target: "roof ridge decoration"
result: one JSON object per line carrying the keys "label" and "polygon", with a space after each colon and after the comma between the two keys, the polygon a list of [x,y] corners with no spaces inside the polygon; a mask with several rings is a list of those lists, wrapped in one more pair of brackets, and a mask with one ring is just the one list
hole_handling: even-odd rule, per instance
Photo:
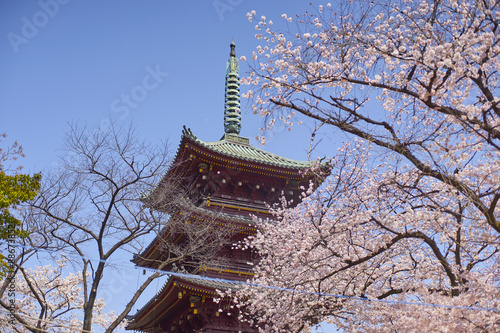
{"label": "roof ridge decoration", "polygon": [[183,126],[182,135],[191,139],[195,141],[198,140],[199,140],[194,134],[191,130],[189,127],[188,129],[185,125]]}
{"label": "roof ridge decoration", "polygon": [[231,50],[230,53],[230,57],[227,63],[226,69],[225,88],[225,97],[224,120],[224,129],[226,134],[234,134],[239,135],[241,128],[240,98],[239,69],[239,62],[236,56],[234,39],[230,45]]}

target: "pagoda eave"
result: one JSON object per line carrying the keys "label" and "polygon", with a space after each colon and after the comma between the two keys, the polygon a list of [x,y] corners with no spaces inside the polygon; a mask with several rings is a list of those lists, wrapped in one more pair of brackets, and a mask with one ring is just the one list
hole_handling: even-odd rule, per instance
{"label": "pagoda eave", "polygon": [[[208,281],[200,279],[186,278],[171,276],[164,286],[156,296],[134,315],[127,327],[128,330],[133,330],[150,333],[155,332],[162,332],[169,327],[171,330],[178,326],[196,326],[197,322],[204,322],[220,315],[220,309],[223,304],[214,302],[214,299],[219,297],[217,290],[237,289],[238,285],[233,283],[213,281]],[[205,322],[203,327],[207,327]]]}
{"label": "pagoda eave", "polygon": [[[221,213],[216,212],[205,209],[192,206],[187,206],[183,212],[178,212],[172,219],[196,220],[200,223],[210,223],[214,225],[214,228],[218,227],[229,228],[233,231],[232,238],[235,242],[240,240],[248,236],[255,234],[257,230],[256,226],[251,217],[245,218],[240,216]],[[161,260],[162,244],[167,236],[171,236],[173,241],[172,244],[178,244],[184,240],[184,234],[172,235],[168,223],[165,227],[142,252],[130,261],[139,266],[150,268],[156,268]],[[162,270],[170,270],[172,265],[167,265]]]}
{"label": "pagoda eave", "polygon": [[[249,145],[248,139],[233,135],[226,134],[221,141],[211,142],[200,141],[189,129],[184,129],[182,139],[171,167],[154,190],[149,195],[150,200],[155,198],[159,193],[163,193],[172,181],[176,183],[174,187],[179,185],[188,188],[206,173],[214,169],[222,176],[229,178],[236,176],[240,177],[244,175],[256,179],[264,179],[268,182],[273,182],[276,188],[291,183],[296,188],[303,186],[307,188],[311,180],[318,186],[325,176],[311,171],[317,162],[299,161],[284,158]],[[329,169],[328,163],[322,163],[318,169],[323,173]],[[242,142],[237,140],[247,140]]]}

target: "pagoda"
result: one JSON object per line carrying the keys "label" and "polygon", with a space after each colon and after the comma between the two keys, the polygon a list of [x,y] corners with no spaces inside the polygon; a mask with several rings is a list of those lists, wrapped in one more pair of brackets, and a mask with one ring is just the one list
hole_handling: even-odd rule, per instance
{"label": "pagoda", "polygon": [[[293,205],[299,202],[303,187],[307,189],[311,181],[317,185],[322,180],[309,171],[311,165],[309,161],[298,161],[285,158],[249,145],[249,139],[239,135],[241,127],[239,72],[234,42],[232,42],[226,73],[224,120],[224,134],[219,141],[208,142],[198,139],[191,130],[184,127],[180,144],[171,166],[160,182],[143,201],[153,209],[168,211],[170,218],[165,227],[144,251],[132,260],[138,266],[169,271],[181,270],[173,265],[159,266],[165,255],[164,241],[174,242],[180,245],[189,240],[182,229],[170,227],[180,222],[207,226],[213,230],[224,230],[230,241],[223,242],[212,260],[197,262],[196,258],[191,258],[181,269],[195,277],[172,275],[158,293],[130,319],[127,329],[142,332],[200,332],[215,333],[258,332],[257,328],[238,320],[238,311],[227,298],[215,303],[214,298],[219,298],[218,290],[236,290],[240,285],[236,281],[246,281],[252,277],[252,264],[259,258],[249,249],[242,249],[232,245],[257,232],[254,217],[273,220],[268,208],[284,198]],[[176,189],[182,189],[178,195],[165,195],[165,191],[171,191],[173,182]]]}

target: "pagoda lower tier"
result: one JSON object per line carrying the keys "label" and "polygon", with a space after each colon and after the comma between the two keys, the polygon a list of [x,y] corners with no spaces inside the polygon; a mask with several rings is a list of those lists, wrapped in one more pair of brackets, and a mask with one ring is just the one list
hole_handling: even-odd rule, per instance
{"label": "pagoda lower tier", "polygon": [[[233,290],[241,286],[235,283],[171,276],[164,286],[153,299],[141,309],[137,313],[129,324],[127,328],[140,332],[155,333],[163,332],[190,333],[194,332],[215,333],[230,333],[245,332],[249,333],[258,332],[258,328],[252,327],[247,323],[238,320],[238,312],[229,299],[221,298],[218,291]],[[235,279],[227,274],[220,274],[228,278]]]}
{"label": "pagoda lower tier", "polygon": [[[219,292],[230,290],[234,291],[241,287],[241,283],[253,278],[252,265],[257,259],[253,251],[235,246],[247,237],[256,233],[256,226],[248,211],[234,208],[237,203],[227,201],[224,205],[232,206],[213,205],[207,202],[201,207],[190,205],[182,205],[177,212],[173,213],[168,223],[162,231],[141,254],[134,257],[133,262],[139,266],[167,271],[171,271],[171,276],[157,295],[135,314],[127,326],[128,330],[151,333],[164,332],[258,332],[258,329],[238,320],[239,313],[230,300],[220,296]],[[162,266],[158,264],[166,261],[165,252],[171,252],[166,249],[188,242],[187,230],[179,230],[170,225],[191,227],[196,224],[210,227],[205,230],[221,235],[225,235],[225,239],[220,239],[220,246],[214,256],[203,261],[195,258],[185,258],[176,265],[170,264]],[[269,212],[260,211],[261,215],[270,218]],[[185,277],[189,273],[193,277]],[[179,272],[181,276],[174,275]],[[200,250],[204,247],[201,243]]]}

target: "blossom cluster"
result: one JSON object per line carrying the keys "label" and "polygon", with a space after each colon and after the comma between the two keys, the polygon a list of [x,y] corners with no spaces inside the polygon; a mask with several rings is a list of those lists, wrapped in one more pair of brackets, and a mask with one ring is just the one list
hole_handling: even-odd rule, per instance
{"label": "blossom cluster", "polygon": [[[57,266],[48,265],[32,268],[20,269],[16,281],[16,315],[20,317],[24,324],[7,322],[7,316],[0,320],[2,327],[18,332],[29,332],[32,331],[24,326],[28,326],[32,329],[38,328],[44,332],[81,332],[82,322],[80,314],[84,306],[83,285],[83,278],[81,274],[68,272],[67,259],[63,258],[56,261]],[[93,315],[94,323],[105,330],[115,318],[115,313],[106,311],[104,302],[101,298],[96,300]]]}
{"label": "blossom cluster", "polygon": [[[498,29],[500,6],[496,1],[378,1],[342,1],[296,17],[297,31],[277,32],[263,15],[257,23],[258,39],[266,42],[254,51],[252,70],[242,81],[251,86],[245,97],[252,98],[254,112],[265,119],[261,142],[278,122],[291,129],[300,122],[309,122],[313,127],[328,126],[345,132],[349,140],[334,156],[335,168],[323,186],[296,208],[276,210],[277,223],[261,223],[260,232],[245,245],[257,249],[263,258],[256,269],[255,283],[360,298],[431,304],[450,307],[397,305],[379,303],[247,288],[241,294],[241,301],[265,331],[307,331],[324,320],[350,331],[438,331],[447,332],[496,331],[500,330],[500,258],[500,98],[500,36]],[[258,13],[250,12],[248,18],[253,21]],[[497,310],[470,310],[471,307]]]}

